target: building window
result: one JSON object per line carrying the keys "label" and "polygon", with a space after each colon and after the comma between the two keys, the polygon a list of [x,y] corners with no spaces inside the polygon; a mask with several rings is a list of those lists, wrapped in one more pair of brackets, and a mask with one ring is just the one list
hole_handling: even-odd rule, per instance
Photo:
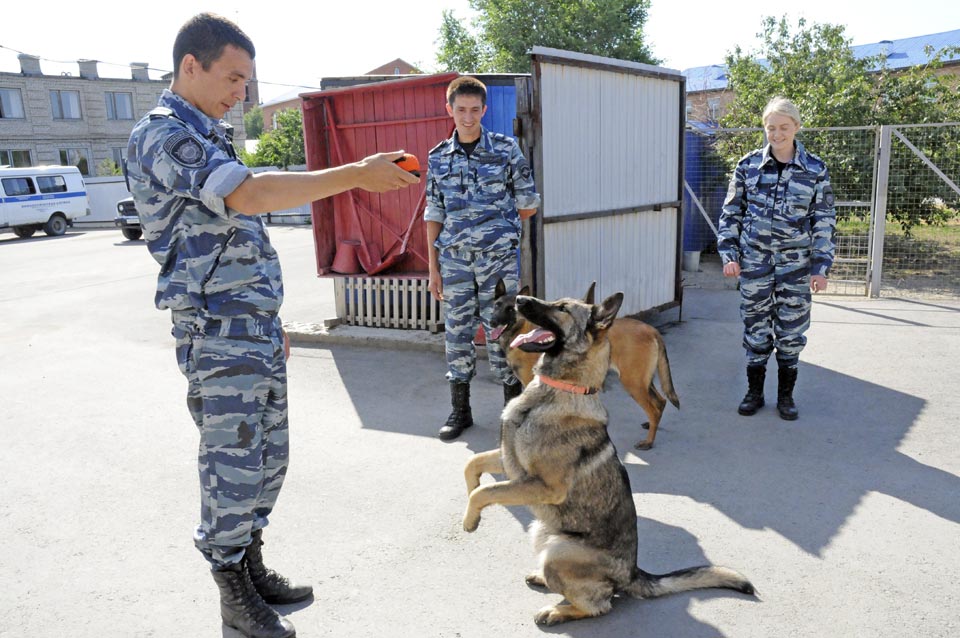
{"label": "building window", "polygon": [[125,161],[124,156],[125,148],[121,147],[112,147],[111,149],[113,162],[119,167],[122,167]]}
{"label": "building window", "polygon": [[720,110],[720,98],[709,98],[707,101],[707,107],[708,111],[709,119],[715,121],[719,120]]}
{"label": "building window", "polygon": [[54,193],[65,192],[68,190],[63,176],[56,175],[54,176],[37,176],[36,178],[38,187],[41,193]]}
{"label": "building window", "polygon": [[106,111],[108,120],[130,120],[134,119],[132,93],[120,92],[106,92],[105,97]]}
{"label": "building window", "polygon": [[16,168],[23,167],[28,167],[32,166],[30,151],[25,150],[0,149],[0,166],[7,166]]}
{"label": "building window", "polygon": [[89,176],[89,163],[85,149],[69,148],[59,150],[60,164],[66,166],[77,166],[83,176]]}
{"label": "building window", "polygon": [[23,106],[22,97],[19,89],[4,88],[0,88],[0,118],[8,119],[21,119],[25,118]]}
{"label": "building window", "polygon": [[3,189],[7,196],[22,196],[34,194],[36,191],[32,180],[24,176],[19,178],[8,178],[2,179],[2,183]]}
{"label": "building window", "polygon": [[54,119],[81,119],[79,91],[68,91],[50,90],[50,97],[51,107]]}

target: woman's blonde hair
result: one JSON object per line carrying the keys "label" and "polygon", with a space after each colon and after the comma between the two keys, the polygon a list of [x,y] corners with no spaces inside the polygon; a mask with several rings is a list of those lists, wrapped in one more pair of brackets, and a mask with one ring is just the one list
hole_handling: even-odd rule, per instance
{"label": "woman's blonde hair", "polygon": [[795,121],[799,128],[802,124],[800,114],[798,109],[794,103],[785,97],[778,96],[771,99],[766,106],[762,115],[762,121],[765,126],[770,115],[779,114],[784,115],[789,117]]}

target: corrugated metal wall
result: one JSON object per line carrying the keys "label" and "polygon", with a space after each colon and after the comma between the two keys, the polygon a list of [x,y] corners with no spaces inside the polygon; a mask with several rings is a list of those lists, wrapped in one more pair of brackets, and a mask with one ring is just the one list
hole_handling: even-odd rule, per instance
{"label": "corrugated metal wall", "polygon": [[543,197],[542,239],[539,244],[543,298],[583,295],[592,280],[598,281],[598,296],[624,291],[623,315],[679,303],[679,225],[680,221],[683,79],[678,73],[651,66],[537,47],[533,50],[535,93],[539,95],[540,131],[540,175]]}
{"label": "corrugated metal wall", "polygon": [[[424,170],[429,149],[450,134],[453,124],[444,107],[446,86],[458,74],[448,73],[332,89],[303,96],[305,142],[308,170],[316,170],[355,161],[378,152],[403,149],[419,158]],[[328,274],[341,241],[360,241],[361,265],[368,274],[382,269],[395,273],[418,274],[427,272],[427,247],[422,217],[423,197],[426,183],[424,179],[418,186],[380,194],[356,189],[312,204],[318,274]]]}

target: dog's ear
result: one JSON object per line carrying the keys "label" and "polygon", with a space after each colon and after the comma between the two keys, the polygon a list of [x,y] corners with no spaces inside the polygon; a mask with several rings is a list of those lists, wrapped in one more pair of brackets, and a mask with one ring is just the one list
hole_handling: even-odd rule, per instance
{"label": "dog's ear", "polygon": [[518,294],[526,296],[530,296],[530,286],[528,285],[524,285],[520,290]]}
{"label": "dog's ear", "polygon": [[503,297],[506,293],[505,285],[502,278],[497,280],[495,287],[495,298]]}
{"label": "dog's ear", "polygon": [[622,304],[623,296],[623,292],[617,292],[606,299],[599,305],[593,307],[592,317],[593,327],[597,330],[606,330],[611,326]]}
{"label": "dog's ear", "polygon": [[590,285],[583,299],[584,303],[593,305],[594,304],[596,281],[593,281]]}

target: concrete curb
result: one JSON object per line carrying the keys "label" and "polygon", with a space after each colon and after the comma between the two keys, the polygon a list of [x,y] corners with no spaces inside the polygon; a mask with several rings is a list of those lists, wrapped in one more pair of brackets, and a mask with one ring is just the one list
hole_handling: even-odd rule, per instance
{"label": "concrete curb", "polygon": [[[331,345],[345,345],[398,350],[413,350],[437,352],[445,353],[443,333],[433,334],[418,330],[405,330],[344,325],[328,328],[322,324],[298,322],[284,322],[284,328],[293,346],[306,347],[319,347]],[[485,354],[485,348],[480,347],[477,354]]]}

